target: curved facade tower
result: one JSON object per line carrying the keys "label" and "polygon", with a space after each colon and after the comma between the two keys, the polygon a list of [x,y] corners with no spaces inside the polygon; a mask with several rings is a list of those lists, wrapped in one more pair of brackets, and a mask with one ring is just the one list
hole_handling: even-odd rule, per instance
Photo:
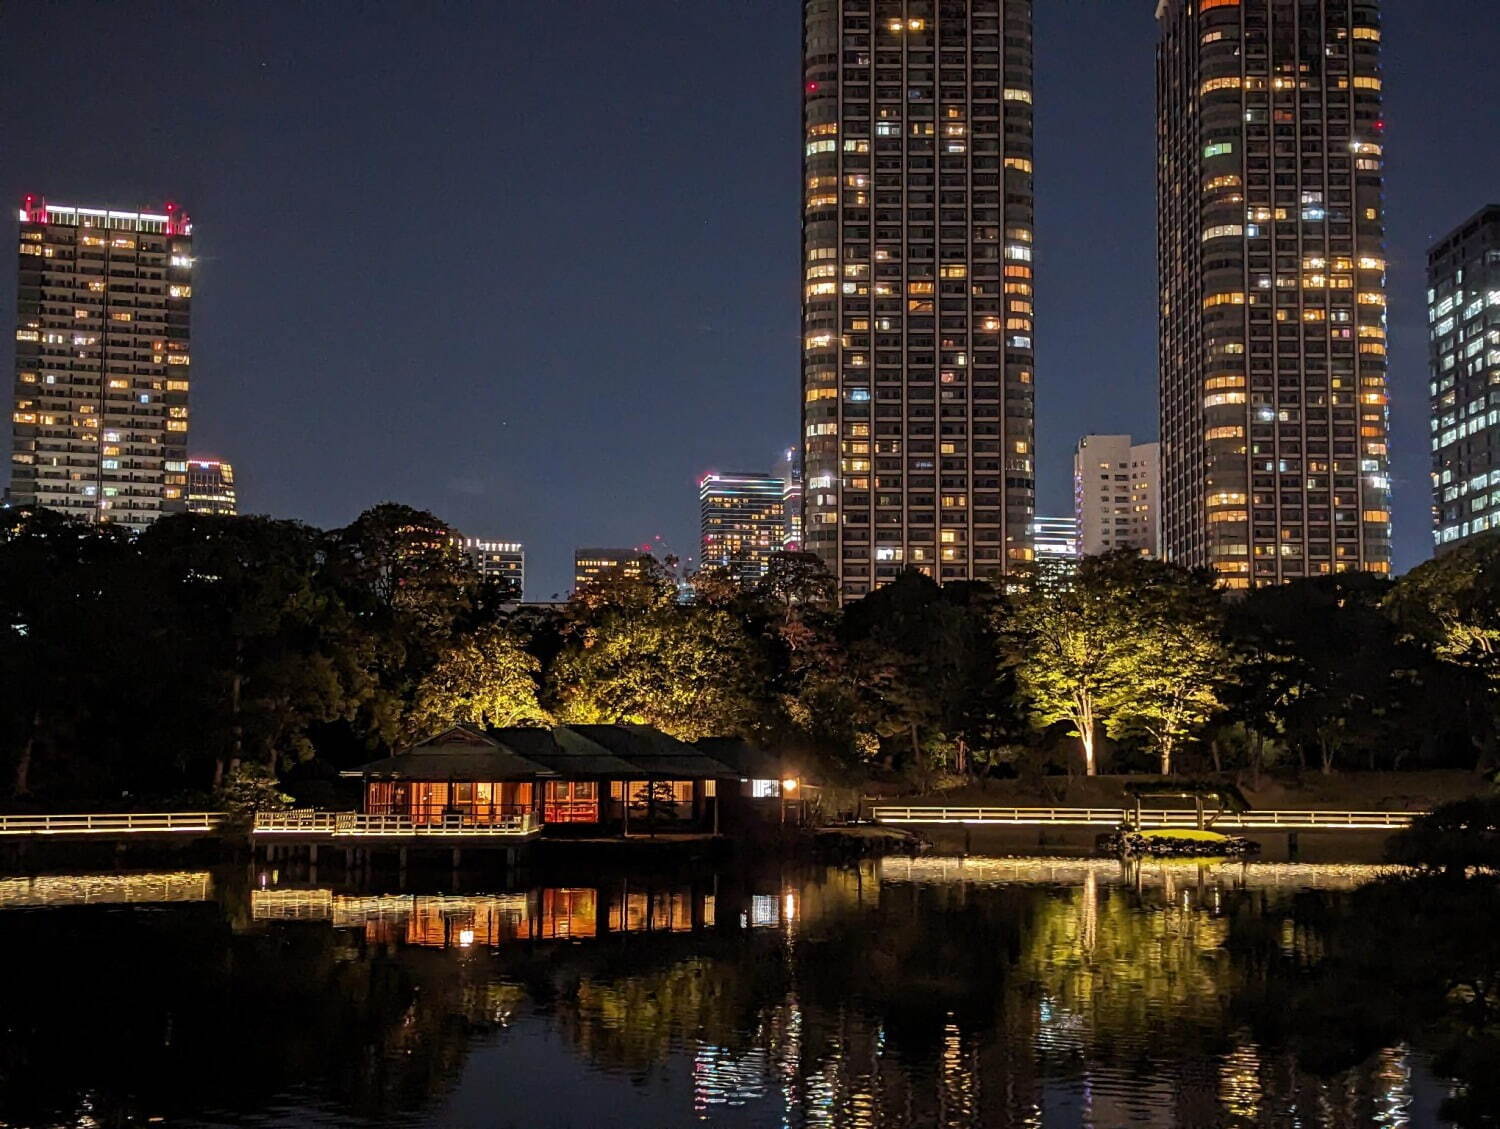
{"label": "curved facade tower", "polygon": [[1158,226],[1163,555],[1182,564],[1211,568],[1225,587],[1243,588],[1345,570],[1390,571],[1390,548],[1380,23],[1377,0],[1162,0],[1158,5]]}
{"label": "curved facade tower", "polygon": [[1032,30],[1030,0],[804,0],[803,424],[805,542],[837,575],[842,598],[856,598],[912,567],[941,581],[997,577],[1012,563],[1031,559],[1027,528],[1034,512],[1033,347]]}

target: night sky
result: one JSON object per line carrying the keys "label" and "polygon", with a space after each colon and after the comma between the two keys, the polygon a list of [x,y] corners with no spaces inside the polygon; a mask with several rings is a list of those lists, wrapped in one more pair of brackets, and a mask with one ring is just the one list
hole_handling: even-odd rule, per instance
{"label": "night sky", "polygon": [[[153,208],[173,198],[196,220],[192,449],[231,459],[240,478],[242,509],[337,526],[382,499],[429,508],[467,534],[525,542],[531,599],[567,591],[575,545],[639,544],[659,536],[680,555],[696,554],[696,477],[706,469],[768,469],[799,426],[800,4],[795,0],[578,0],[411,3],[109,3],[57,1],[0,7],[0,199],[12,210],[27,191],[64,203]],[[1156,435],[1152,0],[1037,0],[1038,391],[1041,511],[1070,512],[1072,443],[1086,430]],[[1500,194],[1500,25],[1494,0],[1385,0],[1385,44],[1397,570],[1425,558],[1429,544],[1424,275],[1426,246]],[[13,318],[15,271],[0,271],[0,306]]]}

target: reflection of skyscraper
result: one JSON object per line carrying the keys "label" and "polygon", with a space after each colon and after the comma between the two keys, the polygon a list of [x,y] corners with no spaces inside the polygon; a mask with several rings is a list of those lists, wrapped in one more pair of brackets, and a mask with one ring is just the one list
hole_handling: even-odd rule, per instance
{"label": "reflection of skyscraper", "polygon": [[186,511],[192,223],[170,204],[160,214],[51,204],[28,195],[20,213],[19,264],[11,501],[41,505],[86,521],[111,522],[141,530],[163,514]]}
{"label": "reflection of skyscraper", "polygon": [[700,480],[701,544],[700,564],[721,569],[742,584],[753,584],[765,575],[772,554],[782,551],[786,538],[783,480],[768,474],[709,472]]}
{"label": "reflection of skyscraper", "polygon": [[912,567],[940,581],[998,577],[1009,563],[1028,561],[1027,526],[1033,511],[1033,364],[1032,3],[1026,0],[808,0],[804,3],[803,422],[806,544],[838,578],[841,598],[858,597]]}
{"label": "reflection of skyscraper", "polygon": [[783,546],[788,553],[801,551],[803,544],[803,495],[802,454],[800,446],[787,447],[778,461],[774,472],[783,482],[783,507],[786,531]]}
{"label": "reflection of skyscraper", "polygon": [[1385,269],[1379,0],[1156,0],[1161,36],[1158,52],[1158,189],[1163,555],[1183,565],[1212,568],[1224,586],[1242,588],[1346,570],[1390,570]]}
{"label": "reflection of skyscraper", "polygon": [[192,513],[236,516],[238,512],[233,466],[224,460],[202,456],[189,457],[187,465],[187,510]]}

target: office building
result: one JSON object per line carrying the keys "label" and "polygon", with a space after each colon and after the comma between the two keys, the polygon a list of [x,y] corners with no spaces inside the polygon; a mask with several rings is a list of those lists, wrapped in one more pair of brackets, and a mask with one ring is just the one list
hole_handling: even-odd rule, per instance
{"label": "office building", "polygon": [[524,591],[525,579],[525,555],[523,546],[519,543],[505,542],[458,536],[454,542],[468,556],[485,579],[508,583],[512,588],[515,598],[519,599]]}
{"label": "office building", "polygon": [[644,573],[644,562],[650,554],[649,550],[633,548],[605,548],[592,547],[575,549],[575,588],[613,576],[618,576],[628,579],[639,579]]}
{"label": "office building", "polygon": [[1081,555],[1097,555],[1129,546],[1154,557],[1159,553],[1159,523],[1160,443],[1133,444],[1130,435],[1086,435],[1079,441],[1074,454],[1074,504]]}
{"label": "office building", "polygon": [[1430,385],[1435,544],[1438,552],[1476,534],[1500,528],[1500,205],[1489,205],[1432,247],[1429,253],[1428,309],[1431,364]]}
{"label": "office building", "polygon": [[158,213],[53,204],[29,195],[20,210],[16,367],[10,497],[16,504],[38,504],[89,522],[112,521],[139,531],[164,513],[184,512],[187,505],[187,456],[192,274],[192,223],[171,204]]}
{"label": "office building", "polygon": [[1044,576],[1060,577],[1069,575],[1075,569],[1079,555],[1079,529],[1077,520],[1070,517],[1056,517],[1036,516],[1030,525],[1030,535],[1035,554],[1035,562]]}
{"label": "office building", "polygon": [[187,510],[193,513],[235,517],[238,512],[234,472],[231,464],[223,460],[205,456],[191,456],[187,461]]}
{"label": "office building", "polygon": [[1034,507],[1033,388],[1032,6],[1029,0],[806,0],[804,7],[803,417],[805,547],[820,556],[838,579],[841,599],[856,598],[912,567],[940,581],[995,577],[1032,555],[1027,538]]}
{"label": "office building", "polygon": [[775,468],[775,475],[783,481],[783,509],[785,528],[783,549],[788,552],[800,552],[803,547],[803,495],[802,452],[800,446],[792,446],[785,449]]}
{"label": "office building", "polygon": [[1159,0],[1157,132],[1163,555],[1183,565],[1210,567],[1224,586],[1241,588],[1346,570],[1390,570],[1386,308],[1379,4],[1374,0]]}
{"label": "office building", "polygon": [[783,551],[787,535],[785,512],[785,480],[769,474],[709,472],[699,480],[701,532],[700,563],[702,567],[722,570],[744,585],[753,585],[765,575],[772,555]]}

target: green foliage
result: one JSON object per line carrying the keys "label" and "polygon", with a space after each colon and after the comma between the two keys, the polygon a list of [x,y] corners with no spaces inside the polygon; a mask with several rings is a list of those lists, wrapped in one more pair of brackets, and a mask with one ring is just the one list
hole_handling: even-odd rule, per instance
{"label": "green foliage", "polygon": [[1163,772],[1171,772],[1173,753],[1221,708],[1220,691],[1233,675],[1230,656],[1222,641],[1219,599],[1201,576],[1124,550],[1082,560],[1072,577],[1058,579],[1037,571],[1028,576],[1014,598],[1006,628],[1019,685],[1040,725],[1067,722],[1083,744],[1086,774],[1096,772],[1095,744],[1100,726],[1112,736],[1145,735],[1157,745]]}
{"label": "green foliage", "polygon": [[1496,719],[1500,696],[1500,533],[1488,533],[1465,542],[1413,570],[1394,584],[1384,605],[1408,639],[1429,650],[1436,661],[1443,680],[1455,690],[1481,770],[1500,762],[1500,719]]}
{"label": "green foliage", "polygon": [[574,723],[636,723],[652,725],[684,740],[742,732],[754,721],[756,691],[765,684],[760,654],[742,624],[730,613],[719,609],[669,604],[628,611],[606,603],[579,629],[573,645],[560,656],[552,671],[559,718]]}
{"label": "green foliage", "polygon": [[523,641],[502,627],[492,627],[455,639],[418,684],[403,726],[405,738],[414,741],[459,722],[492,727],[545,724],[547,715],[538,702],[539,661],[524,649]]}
{"label": "green foliage", "polygon": [[280,791],[275,776],[260,765],[239,765],[229,772],[220,786],[215,790],[213,800],[216,809],[242,815],[250,815],[260,811],[280,811],[291,807],[294,798]]}
{"label": "green foliage", "polygon": [[1387,845],[1391,860],[1414,868],[1462,877],[1466,872],[1476,870],[1500,871],[1500,796],[1485,796],[1446,803],[1416,818],[1410,828],[1392,837]]}

